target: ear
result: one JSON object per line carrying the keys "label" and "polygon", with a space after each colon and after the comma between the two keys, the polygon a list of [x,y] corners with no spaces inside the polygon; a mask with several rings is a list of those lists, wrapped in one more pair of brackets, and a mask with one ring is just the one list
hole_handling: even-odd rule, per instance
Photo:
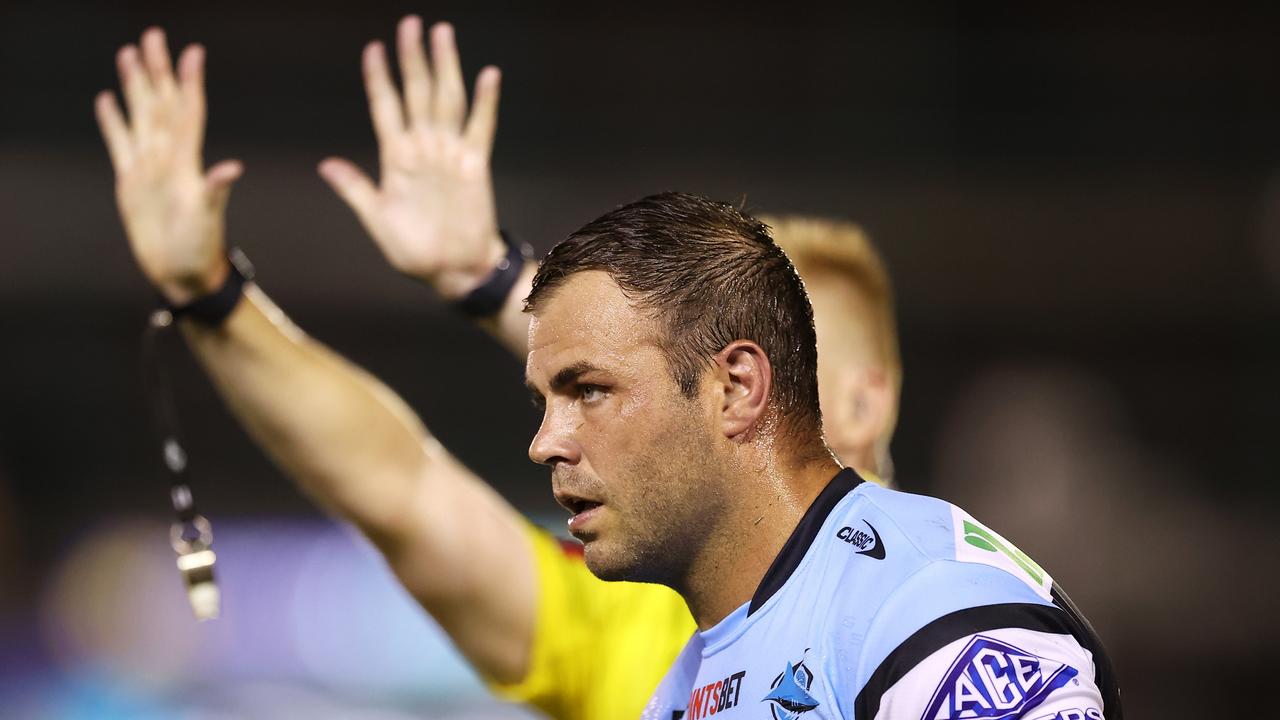
{"label": "ear", "polygon": [[875,458],[879,441],[893,415],[894,393],[888,373],[881,368],[854,365],[841,368],[837,376],[834,388],[823,388],[821,392],[834,391],[824,404],[824,433],[828,442],[844,462],[857,466]]}
{"label": "ear", "polygon": [[772,383],[772,368],[769,360],[762,348],[753,342],[745,340],[737,340],[727,346],[714,357],[716,369],[715,376],[723,394],[720,416],[724,434],[730,438],[740,437],[755,428],[768,412]]}

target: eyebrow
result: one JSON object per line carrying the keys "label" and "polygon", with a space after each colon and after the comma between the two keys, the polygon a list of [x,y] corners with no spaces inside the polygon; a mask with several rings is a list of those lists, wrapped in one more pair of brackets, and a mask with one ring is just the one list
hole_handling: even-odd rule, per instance
{"label": "eyebrow", "polygon": [[[557,372],[550,381],[550,389],[554,392],[559,391],[572,384],[581,376],[588,373],[602,369],[587,361],[579,361],[568,366]],[[536,399],[542,397],[541,393],[530,380],[526,377],[525,385],[534,395]]]}

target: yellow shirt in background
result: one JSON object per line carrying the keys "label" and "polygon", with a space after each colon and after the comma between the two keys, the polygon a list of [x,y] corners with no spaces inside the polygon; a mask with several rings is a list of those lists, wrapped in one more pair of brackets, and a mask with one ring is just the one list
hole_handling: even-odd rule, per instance
{"label": "yellow shirt in background", "polygon": [[490,683],[495,692],[507,699],[536,707],[557,720],[608,720],[639,717],[652,693],[696,628],[684,600],[670,588],[660,585],[598,580],[586,567],[579,546],[563,544],[546,532],[529,524],[539,581],[538,608],[529,672],[522,682],[506,685]]}

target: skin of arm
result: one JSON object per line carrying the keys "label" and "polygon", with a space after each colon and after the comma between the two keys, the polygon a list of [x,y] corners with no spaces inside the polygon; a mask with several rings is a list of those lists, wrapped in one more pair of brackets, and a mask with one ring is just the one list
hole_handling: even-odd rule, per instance
{"label": "skin of arm", "polygon": [[[235,415],[278,465],[316,502],[357,525],[381,550],[405,587],[441,624],[477,669],[497,681],[518,681],[527,668],[536,602],[536,582],[523,520],[512,507],[441,448],[394,392],[299,330],[252,284],[233,313],[216,329],[187,319],[180,322],[185,339]],[[203,172],[202,152],[205,119],[203,47],[191,46],[183,52],[174,74],[163,33],[154,27],[143,34],[140,46],[126,45],[117,56],[128,121],[111,92],[100,93],[94,106],[115,172],[118,203],[132,252],[147,278],[171,302],[182,305],[218,287],[226,276],[224,216],[231,185],[243,170],[239,161],[224,161]]]}

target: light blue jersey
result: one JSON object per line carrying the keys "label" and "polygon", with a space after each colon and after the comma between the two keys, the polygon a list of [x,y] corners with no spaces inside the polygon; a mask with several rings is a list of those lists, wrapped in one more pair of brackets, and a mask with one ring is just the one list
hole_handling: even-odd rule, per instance
{"label": "light blue jersey", "polygon": [[844,470],[821,492],[765,576],[753,598],[714,627],[694,635],[656,691],[642,717],[646,720],[697,720],[714,715],[731,720],[944,720],[961,719],[1096,720],[1121,718],[1118,690],[1111,666],[1094,632],[1038,564],[959,508],[942,500],[888,490],[860,480],[852,470]]}

